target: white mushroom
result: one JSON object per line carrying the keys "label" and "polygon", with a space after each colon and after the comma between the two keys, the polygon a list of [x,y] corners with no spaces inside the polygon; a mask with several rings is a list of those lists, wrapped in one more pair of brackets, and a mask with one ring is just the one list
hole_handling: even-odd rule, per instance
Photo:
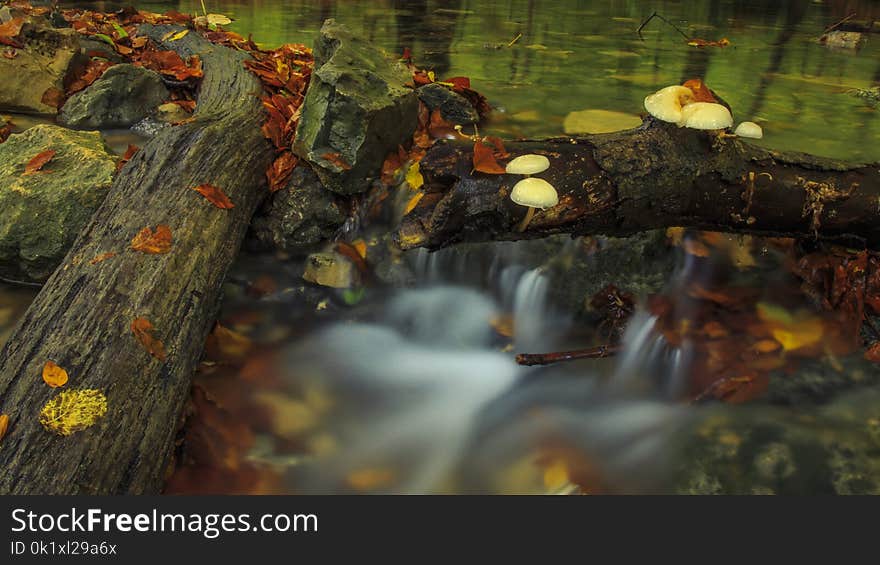
{"label": "white mushroom", "polygon": [[720,104],[703,102],[694,102],[683,107],[682,114],[682,119],[679,125],[689,128],[704,130],[715,130],[728,128],[732,126],[733,120],[729,110],[724,106]]}
{"label": "white mushroom", "polygon": [[511,174],[530,175],[539,173],[545,171],[551,166],[548,158],[542,155],[532,154],[527,154],[515,158],[508,163],[505,168],[506,173]]}
{"label": "white mushroom", "polygon": [[739,124],[734,132],[736,136],[748,138],[759,139],[763,138],[763,132],[761,126],[753,122],[747,121]]}
{"label": "white mushroom", "polygon": [[536,209],[540,208],[542,210],[552,207],[558,204],[558,194],[555,188],[551,184],[544,180],[539,178],[529,177],[520,181],[514,186],[510,196],[511,200],[517,204],[528,207],[527,214],[517,228],[519,232],[525,231],[533,217]]}
{"label": "white mushroom", "polygon": [[682,120],[682,108],[686,105],[691,103],[695,100],[693,91],[687,87],[675,85],[664,88],[646,97],[644,101],[644,105],[649,114],[660,120],[673,123],[680,123]]}

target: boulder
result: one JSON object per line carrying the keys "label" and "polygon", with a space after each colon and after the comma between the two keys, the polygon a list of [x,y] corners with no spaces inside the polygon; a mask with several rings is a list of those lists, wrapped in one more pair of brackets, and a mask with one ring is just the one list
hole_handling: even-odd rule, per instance
{"label": "boulder", "polygon": [[414,90],[405,86],[413,79],[406,67],[386,55],[377,47],[351,33],[348,29],[331,19],[324,23],[314,47],[315,65],[297,129],[294,152],[313,165],[315,171],[327,188],[341,194],[355,194],[367,190],[372,179],[379,176],[382,163],[389,152],[410,138],[417,127],[418,98]]}
{"label": "boulder", "polygon": [[[60,263],[70,247],[103,199],[112,182],[116,169],[116,157],[112,155],[98,132],[78,132],[52,125],[38,125],[11,137],[0,146],[0,277],[17,281],[44,282]],[[35,155],[51,149],[57,153],[39,172],[24,176],[25,166]]]}
{"label": "boulder", "polygon": [[312,253],[306,260],[303,279],[314,284],[335,288],[351,288],[357,286],[360,281],[360,276],[354,264],[346,257],[336,252]]}
{"label": "boulder", "polygon": [[480,116],[472,104],[463,96],[438,83],[432,83],[420,87],[417,92],[419,98],[429,110],[439,109],[442,117],[451,123],[465,125],[479,122]]}
{"label": "boulder", "polygon": [[332,237],[345,221],[346,215],[338,203],[334,194],[326,190],[311,167],[303,164],[295,168],[285,189],[275,192],[252,222],[252,233],[261,247],[276,250],[291,251],[326,240]]}
{"label": "boulder", "polygon": [[85,62],[85,57],[80,50],[78,33],[71,29],[57,29],[50,27],[44,18],[32,18],[25,22],[17,39],[25,47],[15,50],[17,55],[13,58],[0,57],[0,76],[4,77],[0,82],[0,111],[6,111],[33,114],[55,115],[58,111],[56,104],[63,92],[65,82],[77,67]]}
{"label": "boulder", "polygon": [[127,64],[121,64],[110,67],[101,77],[88,87],[70,97],[64,105],[58,118],[60,123],[74,128],[89,129],[120,127],[128,127],[156,112],[157,108],[168,98],[169,92],[158,73],[138,66]]}

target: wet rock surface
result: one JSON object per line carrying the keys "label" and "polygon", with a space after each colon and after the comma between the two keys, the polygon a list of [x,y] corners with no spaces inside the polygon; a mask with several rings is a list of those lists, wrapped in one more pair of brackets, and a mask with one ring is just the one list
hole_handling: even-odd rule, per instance
{"label": "wet rock surface", "polygon": [[[51,125],[39,125],[12,136],[0,146],[0,277],[13,281],[44,282],[60,263],[70,247],[103,199],[112,182],[116,169],[116,157],[112,155],[98,132],[78,132]],[[40,172],[24,176],[25,165],[36,155],[49,150],[57,152]]]}
{"label": "wet rock surface", "polygon": [[306,260],[303,279],[318,285],[336,288],[350,288],[356,286],[360,280],[359,274],[354,264],[342,255],[334,252],[312,253]]}
{"label": "wet rock surface", "polygon": [[0,111],[50,115],[56,115],[59,109],[53,105],[52,98],[57,99],[64,89],[64,82],[77,66],[85,60],[80,50],[79,34],[71,29],[53,29],[44,18],[32,17],[22,27],[18,40],[25,47],[15,50],[17,55],[13,58],[0,57],[0,76],[4,77],[0,82]]}
{"label": "wet rock surface", "polygon": [[156,112],[158,107],[168,98],[169,92],[158,73],[135,65],[121,64],[110,67],[101,78],[82,91],[71,96],[64,105],[58,119],[61,124],[76,128],[99,128],[128,127]]}
{"label": "wet rock surface", "polygon": [[478,122],[480,118],[478,112],[466,98],[440,84],[434,83],[420,87],[417,92],[419,98],[429,110],[438,109],[445,120],[455,124],[470,124]]}
{"label": "wet rock surface", "polygon": [[345,27],[331,19],[325,22],[314,47],[315,66],[297,130],[294,152],[313,165],[315,171],[327,188],[341,194],[354,194],[367,190],[372,179],[379,175],[382,163],[389,152],[411,137],[417,123],[418,98],[414,90],[403,85],[411,81],[410,71],[373,45],[355,36]]}
{"label": "wet rock surface", "polygon": [[331,238],[345,221],[346,215],[333,193],[327,191],[314,171],[309,166],[298,166],[294,170],[287,187],[273,194],[252,223],[252,235],[259,248],[290,251],[300,250],[304,247]]}

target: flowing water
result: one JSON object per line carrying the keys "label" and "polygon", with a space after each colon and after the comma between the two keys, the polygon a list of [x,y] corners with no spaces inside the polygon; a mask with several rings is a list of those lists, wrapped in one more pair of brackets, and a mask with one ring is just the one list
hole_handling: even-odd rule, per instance
{"label": "flowing water", "polygon": [[[301,257],[242,256],[227,284],[222,322],[247,338],[247,354],[232,371],[212,367],[197,378],[197,384],[224,404],[239,440],[220,441],[223,451],[242,444],[240,459],[222,474],[199,468],[175,490],[252,491],[257,481],[242,469],[271,470],[273,492],[571,492],[575,482],[588,492],[871,492],[880,491],[880,412],[876,392],[860,388],[859,398],[823,393],[823,379],[843,379],[849,388],[879,381],[874,366],[847,361],[824,361],[802,365],[795,376],[749,408],[693,406],[681,401],[692,386],[693,343],[669,343],[646,299],[658,292],[673,301],[676,320],[688,320],[696,307],[684,296],[689,285],[728,276],[727,268],[670,247],[662,235],[632,242],[560,240],[464,246],[435,253],[408,251],[395,267],[405,284],[371,285],[361,295],[304,285]],[[434,1],[283,1],[235,2],[206,0],[209,9],[237,19],[231,28],[269,47],[290,41],[311,44],[322,21],[333,16],[394,54],[409,46],[417,63],[445,76],[466,76],[496,107],[487,129],[504,137],[547,136],[593,130],[637,114],[646,93],[699,75],[731,105],[737,118],[759,121],[766,130],[762,145],[857,161],[880,161],[878,108],[852,92],[877,86],[880,79],[880,44],[875,33],[860,51],[826,49],[814,41],[826,27],[853,11],[880,17],[876,2],[665,2],[480,0]],[[623,336],[624,351],[615,359],[587,360],[549,367],[526,368],[515,364],[514,353],[573,349],[603,342],[607,335],[583,303],[608,282],[633,290],[640,305]],[[772,247],[757,243],[758,265],[744,273],[750,287],[773,287],[783,263]],[[34,293],[0,286],[0,340],[4,339]],[[729,48],[692,48],[669,25],[655,19],[638,38],[635,29],[655,9],[692,37],[731,40]],[[197,1],[136,3],[145,10],[200,12]],[[121,6],[115,2],[70,2],[107,11]],[[783,407],[804,397],[800,412]]]}

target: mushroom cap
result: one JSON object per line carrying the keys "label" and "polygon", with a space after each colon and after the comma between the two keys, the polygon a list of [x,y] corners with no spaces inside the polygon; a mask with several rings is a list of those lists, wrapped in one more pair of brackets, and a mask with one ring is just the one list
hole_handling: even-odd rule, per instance
{"label": "mushroom cap", "polygon": [[517,204],[535,208],[544,209],[555,206],[558,202],[558,194],[555,188],[548,182],[542,179],[533,177],[529,177],[519,181],[514,186],[510,196],[511,200]]}
{"label": "mushroom cap", "polygon": [[753,122],[747,121],[739,124],[734,132],[737,136],[741,137],[759,139],[763,138],[763,132],[761,126]]}
{"label": "mushroom cap", "polygon": [[732,126],[733,120],[729,110],[725,106],[716,103],[696,102],[683,107],[682,114],[682,121],[678,124],[688,128],[706,130],[715,130],[728,128]]}
{"label": "mushroom cap", "polygon": [[680,123],[682,119],[682,107],[694,101],[694,94],[692,90],[684,86],[674,85],[662,89],[646,97],[644,101],[644,105],[649,114],[662,121],[676,123]]}
{"label": "mushroom cap", "polygon": [[515,158],[506,165],[505,169],[507,174],[518,174],[525,175],[536,174],[545,171],[551,166],[548,158],[542,155],[532,154],[526,154]]}

